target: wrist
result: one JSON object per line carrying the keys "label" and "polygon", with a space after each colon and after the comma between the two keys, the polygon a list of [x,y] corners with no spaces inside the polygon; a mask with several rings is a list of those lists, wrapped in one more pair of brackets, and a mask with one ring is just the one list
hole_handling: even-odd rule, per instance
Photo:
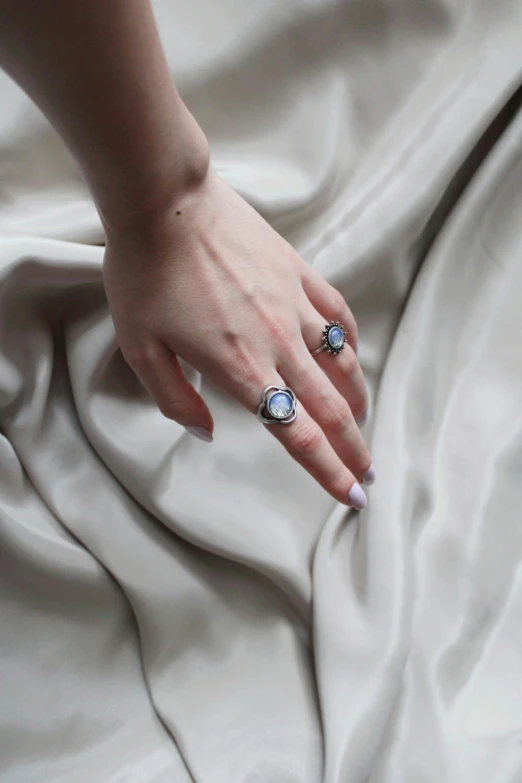
{"label": "wrist", "polygon": [[133,175],[136,181],[109,199],[105,198],[96,199],[96,204],[109,242],[111,238],[125,239],[129,241],[140,241],[158,234],[167,218],[175,212],[177,205],[185,201],[192,193],[201,189],[207,179],[210,168],[210,154],[208,142],[203,132],[194,119],[187,111],[187,116],[184,120],[183,129],[172,133],[172,145],[162,160],[155,160],[152,167],[146,155],[143,163],[145,170],[141,178],[139,170],[140,166],[133,167]]}

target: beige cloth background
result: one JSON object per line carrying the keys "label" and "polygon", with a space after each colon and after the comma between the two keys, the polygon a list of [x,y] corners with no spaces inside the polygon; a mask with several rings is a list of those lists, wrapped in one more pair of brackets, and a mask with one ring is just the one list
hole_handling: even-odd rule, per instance
{"label": "beige cloth background", "polygon": [[373,397],[371,440],[378,477],[365,512],[357,516],[334,503],[287,455],[255,418],[203,380],[201,388],[216,420],[216,441],[204,445],[161,417],[119,355],[101,286],[102,230],[86,189],[64,146],[29,100],[3,75],[0,86],[0,778],[5,783],[504,783],[522,782],[522,347],[522,114],[512,96],[522,81],[522,1],[512,0],[166,0],[154,4],[171,67],[184,98],[210,139],[214,166],[344,295],[355,312],[362,337],[361,359]]}

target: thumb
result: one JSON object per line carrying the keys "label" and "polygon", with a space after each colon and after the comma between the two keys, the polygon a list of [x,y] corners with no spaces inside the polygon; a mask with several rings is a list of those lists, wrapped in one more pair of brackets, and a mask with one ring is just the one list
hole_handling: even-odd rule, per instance
{"label": "thumb", "polygon": [[149,392],[164,416],[175,421],[183,426],[193,435],[208,442],[212,441],[212,434],[214,427],[212,416],[206,404],[194,387],[187,379],[176,355],[161,344],[147,346],[144,350],[134,352],[129,356],[124,354],[127,361]]}

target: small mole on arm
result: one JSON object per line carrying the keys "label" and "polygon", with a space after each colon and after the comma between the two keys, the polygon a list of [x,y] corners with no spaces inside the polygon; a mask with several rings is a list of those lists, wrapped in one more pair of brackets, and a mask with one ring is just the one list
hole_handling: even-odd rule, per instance
{"label": "small mole on arm", "polygon": [[181,210],[177,210],[176,213],[176,215],[180,215],[181,214]]}

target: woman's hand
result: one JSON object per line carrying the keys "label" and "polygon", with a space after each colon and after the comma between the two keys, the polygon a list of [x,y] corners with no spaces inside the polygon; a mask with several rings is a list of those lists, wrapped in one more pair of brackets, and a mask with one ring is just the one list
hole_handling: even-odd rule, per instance
{"label": "woman's hand", "polygon": [[[52,0],[0,0],[7,21],[0,29],[0,62],[34,99],[55,126],[83,170],[104,225],[108,241],[104,270],[106,289],[122,351],[165,415],[184,425],[213,432],[213,419],[203,400],[186,381],[176,357],[181,357],[255,413],[264,387],[273,384],[290,385],[300,402],[297,420],[287,426],[270,426],[270,430],[288,450],[336,499],[362,508],[366,497],[354,479],[363,480],[371,460],[353,417],[364,416],[367,402],[364,380],[354,352],[357,338],[355,321],[340,295],[314,273],[244,200],[231,190],[208,166],[208,142],[177,91],[162,49],[150,2],[123,0],[62,3],[58,17]],[[349,344],[337,357],[321,354],[315,360],[308,351],[319,344],[325,321],[338,320],[347,328]]]}
{"label": "woman's hand", "polygon": [[[147,219],[145,230],[109,232],[104,268],[105,285],[121,350],[164,414],[209,440],[214,427],[211,414],[204,401],[185,377],[177,359],[178,355],[255,414],[259,405],[262,391],[269,384],[290,386],[298,398],[298,417],[291,425],[267,427],[286,449],[336,500],[361,508],[366,499],[357,482],[372,481],[371,459],[356,422],[367,413],[367,394],[363,375],[356,356],[357,330],[354,319],[342,296],[302,261],[289,244],[209,167],[207,175],[159,215]],[[347,344],[337,357],[324,352],[313,358],[309,351],[320,344],[325,321],[340,320],[347,332]]]}

